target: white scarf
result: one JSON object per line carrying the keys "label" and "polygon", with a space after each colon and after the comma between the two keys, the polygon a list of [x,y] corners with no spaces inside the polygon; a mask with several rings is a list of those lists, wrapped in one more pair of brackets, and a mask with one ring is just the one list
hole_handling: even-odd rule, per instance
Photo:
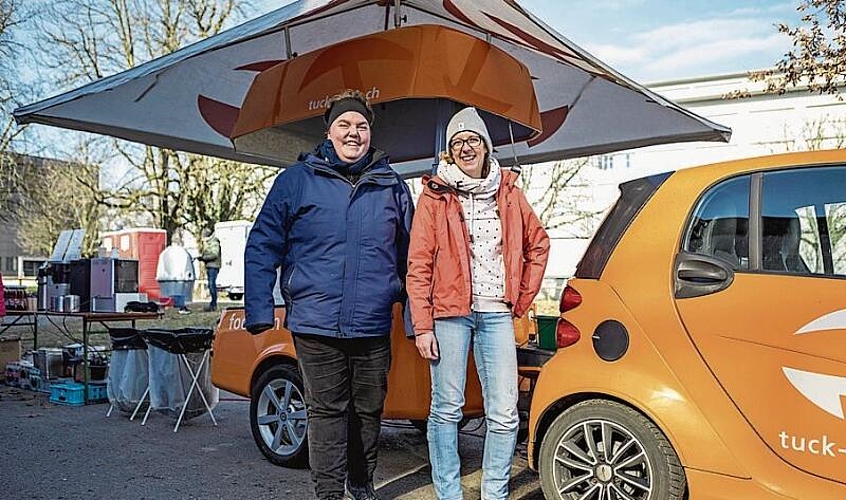
{"label": "white scarf", "polygon": [[439,177],[448,185],[459,191],[458,198],[461,204],[470,239],[471,275],[473,302],[473,310],[479,312],[509,312],[508,307],[504,300],[505,288],[505,274],[502,250],[502,229],[496,200],[496,196],[501,180],[500,166],[496,160],[491,157],[489,175],[480,179],[469,177],[457,165],[443,161],[439,163],[437,171]]}
{"label": "white scarf", "polygon": [[484,199],[494,197],[499,187],[501,178],[500,167],[495,158],[490,158],[490,168],[487,176],[483,178],[473,178],[464,173],[458,165],[442,160],[438,163],[437,174],[448,185],[460,191],[467,193],[471,193],[478,199]]}

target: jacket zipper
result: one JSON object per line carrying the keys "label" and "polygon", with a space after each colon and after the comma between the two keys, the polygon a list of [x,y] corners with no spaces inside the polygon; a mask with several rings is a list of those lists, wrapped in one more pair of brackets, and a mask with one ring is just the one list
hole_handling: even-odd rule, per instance
{"label": "jacket zipper", "polygon": [[[368,183],[377,184],[376,182],[373,182],[373,175],[368,173],[367,173],[359,178],[358,182],[354,183],[342,175],[334,171],[324,171],[335,177],[343,180],[349,184],[352,188],[348,199],[347,212],[349,211],[353,199],[357,191],[360,186]],[[339,314],[342,316],[339,318],[338,331],[338,337],[341,338],[345,337],[342,326],[345,324],[344,317],[347,316],[344,305],[347,301],[342,298],[342,306]],[[346,282],[347,259],[344,259],[342,271],[344,282]],[[355,297],[353,297],[353,304],[355,301]],[[343,285],[342,289],[346,287]]]}

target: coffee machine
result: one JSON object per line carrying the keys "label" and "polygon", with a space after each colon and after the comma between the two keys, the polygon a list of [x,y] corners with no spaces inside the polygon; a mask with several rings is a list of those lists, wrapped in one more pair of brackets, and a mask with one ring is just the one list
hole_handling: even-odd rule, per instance
{"label": "coffee machine", "polygon": [[90,311],[97,312],[116,312],[116,303],[115,294],[132,293],[138,293],[138,260],[106,258],[92,258],[90,262],[90,298],[91,304]]}
{"label": "coffee machine", "polygon": [[55,309],[54,305],[64,296],[70,294],[70,263],[64,262],[47,262],[39,268],[37,276],[37,284],[38,310],[48,310]]}

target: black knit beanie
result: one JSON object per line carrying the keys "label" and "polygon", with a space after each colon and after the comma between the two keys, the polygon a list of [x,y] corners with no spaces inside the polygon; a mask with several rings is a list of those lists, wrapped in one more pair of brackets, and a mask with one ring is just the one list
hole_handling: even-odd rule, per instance
{"label": "black knit beanie", "polygon": [[342,114],[349,111],[354,111],[359,113],[366,118],[368,124],[372,125],[373,121],[373,114],[365,105],[357,99],[350,97],[346,97],[334,102],[324,113],[324,120],[327,127],[331,126],[335,119]]}

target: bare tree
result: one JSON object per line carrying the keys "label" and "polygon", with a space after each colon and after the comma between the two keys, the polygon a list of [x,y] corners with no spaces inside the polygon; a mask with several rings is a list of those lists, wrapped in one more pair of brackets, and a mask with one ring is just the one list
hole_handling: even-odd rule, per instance
{"label": "bare tree", "polygon": [[810,119],[800,123],[798,130],[792,122],[784,122],[783,127],[783,140],[776,143],[779,147],[770,149],[772,154],[793,151],[808,151],[828,149],[841,149],[846,146],[846,119],[826,115],[815,119]]}
{"label": "bare tree", "polygon": [[[801,24],[794,27],[784,23],[777,25],[778,32],[785,34],[792,40],[793,49],[784,55],[772,70],[750,73],[751,81],[763,81],[767,83],[767,92],[781,94],[801,83],[807,83],[811,92],[838,94],[846,75],[846,3],[838,0],[801,0],[796,10],[802,13]],[[743,97],[742,93],[732,97]]]}
{"label": "bare tree", "polygon": [[16,203],[19,215],[17,219],[18,235],[17,240],[22,249],[31,255],[49,255],[54,244],[62,230],[70,228],[83,228],[87,232],[83,243],[83,250],[89,255],[97,246],[97,232],[99,220],[99,211],[96,202],[89,197],[79,196],[85,185],[95,182],[99,174],[98,166],[83,164],[77,164],[21,155],[11,155],[14,161],[15,169],[22,180],[22,190],[15,194]]}
{"label": "bare tree", "polygon": [[16,92],[16,67],[15,62],[19,46],[15,40],[16,28],[20,25],[21,14],[19,0],[0,0],[0,113],[2,117],[0,121],[0,221],[10,222],[15,220],[17,212],[17,200],[14,195],[18,190],[21,179],[13,158],[8,154],[11,149],[12,141],[20,134],[21,129],[16,126],[9,112],[14,103],[14,99]]}
{"label": "bare tree", "polygon": [[[242,14],[238,0],[59,0],[48,2],[42,0],[43,10],[38,19],[41,36],[39,46],[43,66],[52,70],[51,74],[60,75],[58,82],[63,86],[74,86],[125,70],[151,59],[168,54],[189,43],[218,33]],[[253,217],[259,199],[265,194],[264,184],[277,170],[245,165],[157,148],[141,146],[107,138],[111,148],[130,171],[117,185],[88,185],[86,190],[102,207],[131,219],[146,218],[150,224],[166,230],[168,237],[184,226],[195,233],[223,217]]]}
{"label": "bare tree", "polygon": [[585,239],[590,237],[598,222],[598,218],[603,210],[595,208],[590,193],[590,184],[586,174],[590,167],[591,158],[582,158],[555,162],[551,165],[536,165],[522,169],[521,181],[527,193],[527,197],[544,225],[548,230],[555,230],[569,238]]}

